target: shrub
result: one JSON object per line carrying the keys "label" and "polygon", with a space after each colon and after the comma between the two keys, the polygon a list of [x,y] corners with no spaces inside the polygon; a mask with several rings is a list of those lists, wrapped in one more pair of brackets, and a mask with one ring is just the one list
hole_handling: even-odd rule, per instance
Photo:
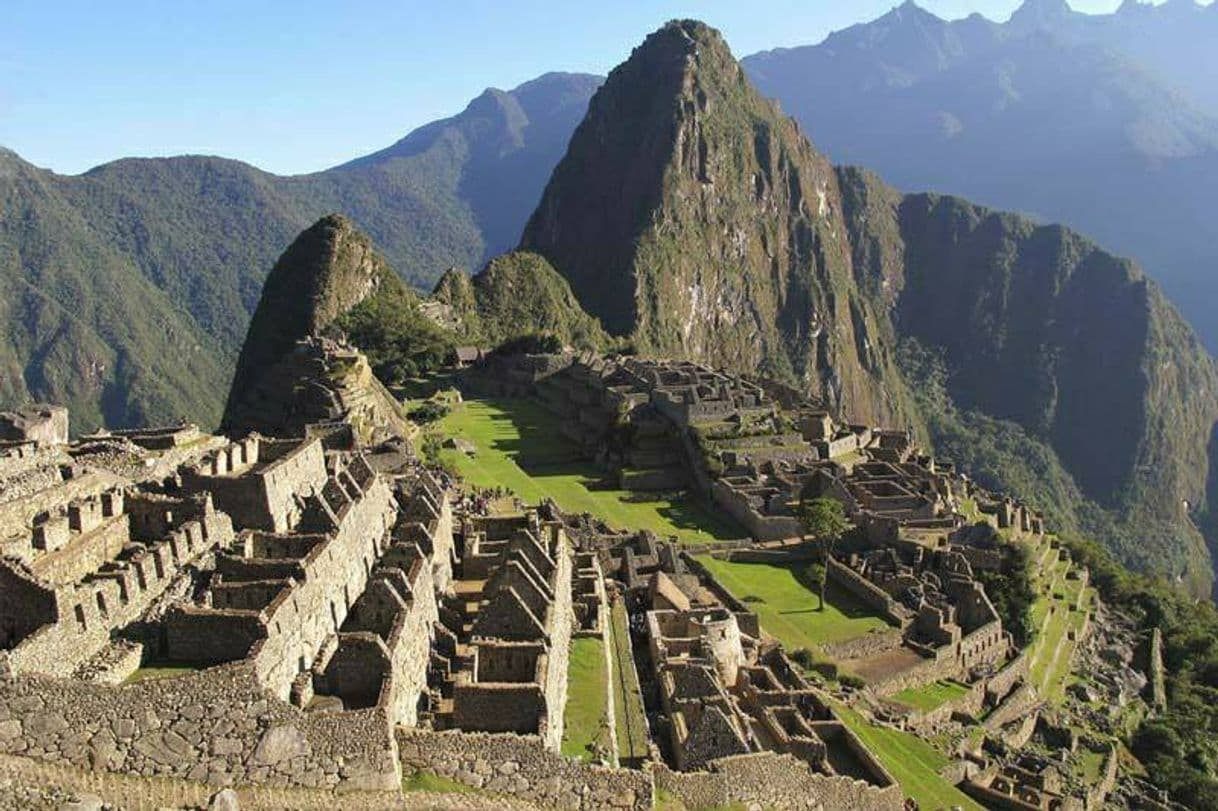
{"label": "shrub", "polygon": [[813,669],[816,663],[813,654],[806,648],[799,648],[790,652],[789,656],[791,660],[802,667],[807,670]]}
{"label": "shrub", "polygon": [[417,423],[424,424],[435,422],[446,416],[450,412],[450,408],[446,405],[442,403],[434,401],[426,401],[418,407],[410,411],[408,415],[411,420]]}

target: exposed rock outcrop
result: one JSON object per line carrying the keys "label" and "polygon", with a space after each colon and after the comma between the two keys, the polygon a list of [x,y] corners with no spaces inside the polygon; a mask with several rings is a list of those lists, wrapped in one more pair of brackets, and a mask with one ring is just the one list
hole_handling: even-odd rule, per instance
{"label": "exposed rock outcrop", "polygon": [[343,337],[337,322],[359,305],[383,298],[401,306],[414,307],[418,301],[347,218],[330,214],[302,233],[290,246],[271,271],[245,341],[226,408],[223,426],[230,432],[258,431],[278,435],[301,435],[307,423],[342,419],[355,420],[361,412],[376,415],[368,424],[394,424],[399,434],[408,435],[408,426],[397,403],[371,372],[367,358],[352,349],[339,347],[324,336]]}

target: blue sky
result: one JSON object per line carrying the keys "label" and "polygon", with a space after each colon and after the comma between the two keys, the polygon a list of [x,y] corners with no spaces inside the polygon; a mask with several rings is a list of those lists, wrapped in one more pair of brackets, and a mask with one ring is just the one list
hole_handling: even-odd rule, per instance
{"label": "blue sky", "polygon": [[[673,17],[698,17],[721,29],[738,57],[771,47],[816,43],[830,32],[886,13],[899,0],[703,0],[699,2],[628,0],[595,3],[552,0],[444,0],[428,2],[370,2],[366,0],[105,0],[4,0],[0,23],[0,143],[38,165],[71,175],[117,157],[202,153],[237,158],[278,173],[312,172],[384,147],[424,122],[454,114],[487,86],[509,88],[549,70],[605,73],[649,32]],[[921,6],[950,19],[976,11],[1004,21],[1020,0],[920,0]],[[1093,13],[1113,11],[1120,0],[1072,0],[1074,9]]]}

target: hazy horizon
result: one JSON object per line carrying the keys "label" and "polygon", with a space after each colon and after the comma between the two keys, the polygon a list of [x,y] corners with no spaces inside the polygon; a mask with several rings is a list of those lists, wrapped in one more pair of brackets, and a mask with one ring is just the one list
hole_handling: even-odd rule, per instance
{"label": "hazy horizon", "polygon": [[[597,9],[555,6],[536,0],[506,4],[464,0],[437,10],[413,3],[390,7],[373,2],[351,3],[337,16],[333,6],[316,2],[264,4],[253,9],[228,0],[206,6],[164,5],[146,0],[125,4],[122,9],[79,1],[56,6],[22,0],[7,10],[6,26],[0,34],[0,65],[9,80],[0,90],[0,143],[34,164],[65,174],[76,174],[117,158],[201,154],[233,158],[280,175],[314,172],[385,147],[424,123],[456,114],[488,86],[507,90],[549,71],[605,74],[651,31],[673,17],[695,16],[722,30],[738,57],[771,48],[815,44],[833,31],[877,18],[898,4],[890,0],[861,0],[852,4],[769,0],[744,6],[724,1],[651,3],[635,0]],[[947,19],[979,12],[993,20],[1006,20],[1020,0],[921,0],[918,5]],[[1073,0],[1075,11],[1110,13],[1119,0]]]}

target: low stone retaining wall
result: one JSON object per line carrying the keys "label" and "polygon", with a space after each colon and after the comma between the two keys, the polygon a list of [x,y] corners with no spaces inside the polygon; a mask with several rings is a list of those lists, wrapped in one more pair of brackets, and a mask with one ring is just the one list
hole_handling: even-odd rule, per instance
{"label": "low stone retaining wall", "polygon": [[1029,684],[1023,684],[1015,690],[998,705],[985,720],[983,725],[989,730],[996,730],[1007,723],[1024,715],[1040,703],[1035,690]]}
{"label": "low stone retaining wall", "polygon": [[179,777],[216,786],[251,783],[277,787],[297,786],[346,789],[395,789],[401,778],[394,739],[385,712],[379,709],[309,715],[265,693],[247,666],[230,665],[168,679],[156,679],[116,686],[35,676],[0,680],[0,753],[148,777]]}
{"label": "low stone retaining wall", "polygon": [[929,711],[915,711],[907,717],[907,726],[914,731],[928,733],[946,724],[957,713],[973,716],[979,713],[984,704],[986,693],[986,682],[978,682],[970,687],[968,692]]}
{"label": "low stone retaining wall", "polygon": [[848,591],[893,624],[903,627],[907,621],[904,609],[891,596],[847,566],[830,557],[827,562],[827,575],[831,581]]}
{"label": "low stone retaining wall", "polygon": [[903,805],[903,793],[897,784],[881,787],[848,777],[823,775],[812,772],[807,764],[790,755],[767,752],[723,758],[713,763],[714,772],[674,772],[661,764],[652,768],[656,789],[677,797],[689,808],[713,808],[733,806],[737,804],[795,811],[819,809],[838,811],[899,811]]}
{"label": "low stone retaining wall", "polygon": [[588,810],[631,809],[650,811],[655,800],[652,776],[646,772],[589,765],[546,750],[536,736],[449,731],[437,732],[400,728],[396,735],[403,771],[427,771],[475,788],[535,803],[541,807]]}
{"label": "low stone retaining wall", "polygon": [[1020,653],[995,674],[987,680],[987,691],[992,701],[998,701],[1011,692],[1017,684],[1026,679],[1030,669],[1031,657],[1029,652],[1031,647],[1025,647]]}
{"label": "low stone retaining wall", "polygon": [[824,654],[832,659],[839,660],[859,659],[884,653],[900,647],[903,643],[903,634],[901,630],[896,628],[885,631],[868,633],[858,637],[840,642],[821,645],[821,649]]}
{"label": "low stone retaining wall", "polygon": [[[151,778],[97,771],[27,758],[0,755],[0,781],[8,779],[24,786],[53,787],[78,794],[90,794],[98,797],[111,806],[129,811],[158,811],[165,808],[205,808],[218,787],[182,779],[157,777]],[[254,787],[244,786],[235,788],[241,811],[281,811],[287,807],[298,811],[332,811],[337,808],[353,811],[386,811],[403,808],[403,794],[399,791],[348,792],[340,795],[328,790]]]}

